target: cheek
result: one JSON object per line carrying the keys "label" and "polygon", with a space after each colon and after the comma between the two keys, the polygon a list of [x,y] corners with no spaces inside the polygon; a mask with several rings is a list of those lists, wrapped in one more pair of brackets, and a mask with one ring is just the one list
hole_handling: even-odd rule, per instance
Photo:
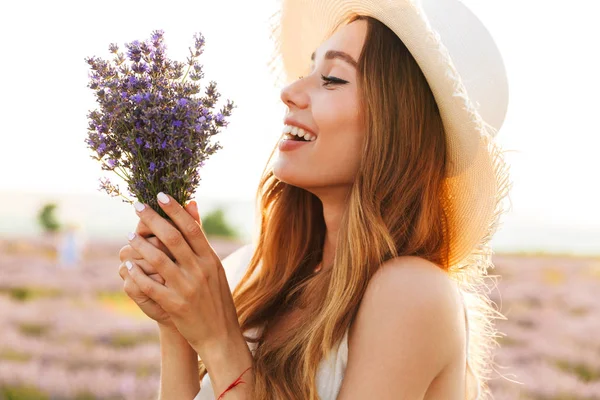
{"label": "cheek", "polygon": [[360,119],[356,112],[349,112],[349,110],[357,110],[358,104],[355,97],[346,93],[342,96],[332,98],[330,93],[326,93],[328,97],[324,98],[313,99],[313,116],[321,135],[315,144],[314,148],[295,151],[277,158],[273,166],[273,172],[277,178],[287,183],[306,188],[313,187],[320,187],[344,184],[351,184],[354,180],[361,160],[364,134],[360,126]]}
{"label": "cheek", "polygon": [[322,143],[324,147],[320,149],[319,160],[323,170],[328,171],[332,174],[337,176],[342,180],[348,181],[353,179],[357,172],[362,154],[362,135],[356,133],[346,134],[343,140],[333,138],[326,143]]}
{"label": "cheek", "polygon": [[323,187],[339,185],[350,185],[355,179],[361,159],[362,151],[362,136],[357,133],[346,133],[346,140],[341,140],[334,136],[322,136],[311,151],[303,152],[304,148],[285,154],[280,153],[273,164],[273,173],[279,180],[292,185],[308,189],[312,187]]}

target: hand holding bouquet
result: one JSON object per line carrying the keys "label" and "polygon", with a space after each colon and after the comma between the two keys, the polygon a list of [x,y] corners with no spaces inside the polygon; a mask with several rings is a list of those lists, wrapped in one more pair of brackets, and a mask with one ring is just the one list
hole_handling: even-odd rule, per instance
{"label": "hand holding bouquet", "polygon": [[[203,166],[206,159],[221,147],[218,143],[211,143],[210,138],[219,132],[220,128],[228,125],[226,118],[230,116],[234,105],[230,100],[215,116],[213,109],[220,95],[213,80],[206,88],[204,97],[197,97],[201,90],[197,82],[203,77],[202,67],[196,59],[203,53],[204,37],[198,33],[194,35],[195,43],[186,64],[166,59],[162,29],[152,32],[150,40],[140,42],[136,40],[126,44],[128,64],[115,43],[110,44],[109,51],[115,55],[112,64],[97,57],[85,58],[92,70],[88,87],[95,91],[99,109],[89,112],[88,135],[85,142],[95,154],[91,156],[102,163],[102,169],[114,172],[127,183],[129,193],[139,201],[150,205],[163,217],[168,218],[156,202],[156,195],[161,191],[169,194],[184,206],[192,196],[200,181],[198,169]],[[110,196],[119,196],[132,205],[132,200],[123,195],[117,185],[112,184],[107,177],[101,180],[101,190],[105,190]],[[192,82],[185,82],[188,76]]]}
{"label": "hand holding bouquet", "polygon": [[[124,281],[124,289],[148,316],[164,326],[175,327],[211,370],[216,386],[232,380],[231,372],[252,363],[252,357],[240,328],[234,303],[221,261],[210,245],[201,227],[199,214],[193,202],[187,203],[200,179],[198,173],[206,158],[221,147],[217,144],[210,144],[209,139],[228,123],[223,120],[230,115],[234,103],[229,102],[214,116],[212,109],[219,96],[213,82],[206,88],[204,97],[194,97],[200,90],[194,82],[202,79],[202,68],[196,61],[204,43],[203,37],[196,35],[195,52],[192,48],[185,75],[183,64],[165,59],[162,31],[155,31],[150,40],[142,43],[135,41],[127,45],[130,67],[114,43],[109,50],[115,55],[113,64],[93,57],[86,60],[92,68],[89,87],[95,91],[101,109],[89,113],[89,133],[86,143],[97,154],[92,157],[102,162],[102,169],[113,171],[128,184],[129,193],[137,198],[135,208],[141,225],[156,236],[148,238],[141,234],[142,229],[129,235],[129,245],[121,249],[119,273]],[[101,187],[111,195],[122,196],[127,202],[134,203],[121,194],[118,187],[104,179]],[[189,73],[192,83],[184,82]],[[226,366],[219,360],[228,360]]]}

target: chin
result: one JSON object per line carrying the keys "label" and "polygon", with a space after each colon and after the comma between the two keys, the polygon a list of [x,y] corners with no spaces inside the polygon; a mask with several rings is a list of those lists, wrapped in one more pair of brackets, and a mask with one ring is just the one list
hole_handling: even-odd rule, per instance
{"label": "chin", "polygon": [[298,167],[293,165],[285,160],[279,159],[273,164],[273,173],[276,178],[281,181],[287,184],[305,189],[310,187],[310,182],[306,180],[307,176],[302,176],[301,171]]}
{"label": "chin", "polygon": [[296,186],[298,181],[297,171],[294,171],[294,167],[288,163],[283,160],[279,159],[274,163],[273,168],[273,173],[276,178],[281,181],[288,184]]}

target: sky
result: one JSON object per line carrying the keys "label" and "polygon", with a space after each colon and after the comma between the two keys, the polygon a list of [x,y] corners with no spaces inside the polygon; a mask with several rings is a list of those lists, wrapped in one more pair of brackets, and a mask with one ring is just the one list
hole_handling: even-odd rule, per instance
{"label": "sky", "polygon": [[[185,62],[195,32],[201,32],[206,38],[205,50],[199,61],[204,65],[205,81],[215,80],[222,100],[231,99],[237,104],[228,127],[217,136],[223,148],[209,159],[201,171],[202,180],[196,195],[234,200],[253,199],[258,182],[268,157],[280,134],[286,109],[280,98],[281,89],[274,86],[266,66],[270,51],[266,21],[274,4],[273,0],[254,2],[229,0],[184,2],[135,1],[71,2],[59,1],[9,2],[0,13],[0,32],[3,38],[0,71],[2,79],[0,142],[0,192],[98,193],[98,177],[109,176],[92,158],[84,142],[87,130],[87,112],[97,107],[93,91],[87,87],[89,67],[83,59],[92,55],[109,59],[108,45],[114,41],[123,51],[125,42],[147,39],[153,30],[164,29],[168,58]],[[597,118],[600,108],[600,60],[598,50],[600,2],[586,0],[555,1],[550,0],[464,0],[489,29],[504,57],[510,88],[510,102],[506,120],[496,139],[506,151],[506,160],[510,163],[512,182],[510,223],[564,226],[589,228],[600,226],[600,178],[600,130]]]}

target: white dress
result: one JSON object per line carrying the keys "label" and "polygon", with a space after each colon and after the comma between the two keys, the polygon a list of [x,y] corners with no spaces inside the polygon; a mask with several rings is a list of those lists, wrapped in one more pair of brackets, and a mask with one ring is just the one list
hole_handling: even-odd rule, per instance
{"label": "white dress", "polygon": [[[337,398],[342,382],[348,359],[348,335],[349,329],[347,329],[343,337],[336,347],[332,350],[327,358],[322,360],[319,365],[316,377],[317,389],[319,396],[322,400],[334,400]],[[233,253],[222,261],[227,277],[230,288],[233,291],[242,277],[249,262],[252,256],[253,249],[252,245],[246,245]],[[209,375],[207,372],[204,376],[200,384],[201,389],[193,400],[215,400],[214,394]],[[245,332],[246,336],[255,337],[260,330],[256,329]],[[251,353],[255,353],[256,343],[247,342]],[[465,319],[467,326],[467,360],[468,358],[468,321],[465,313]],[[479,397],[479,388],[477,388],[477,392],[472,399],[475,400]]]}

